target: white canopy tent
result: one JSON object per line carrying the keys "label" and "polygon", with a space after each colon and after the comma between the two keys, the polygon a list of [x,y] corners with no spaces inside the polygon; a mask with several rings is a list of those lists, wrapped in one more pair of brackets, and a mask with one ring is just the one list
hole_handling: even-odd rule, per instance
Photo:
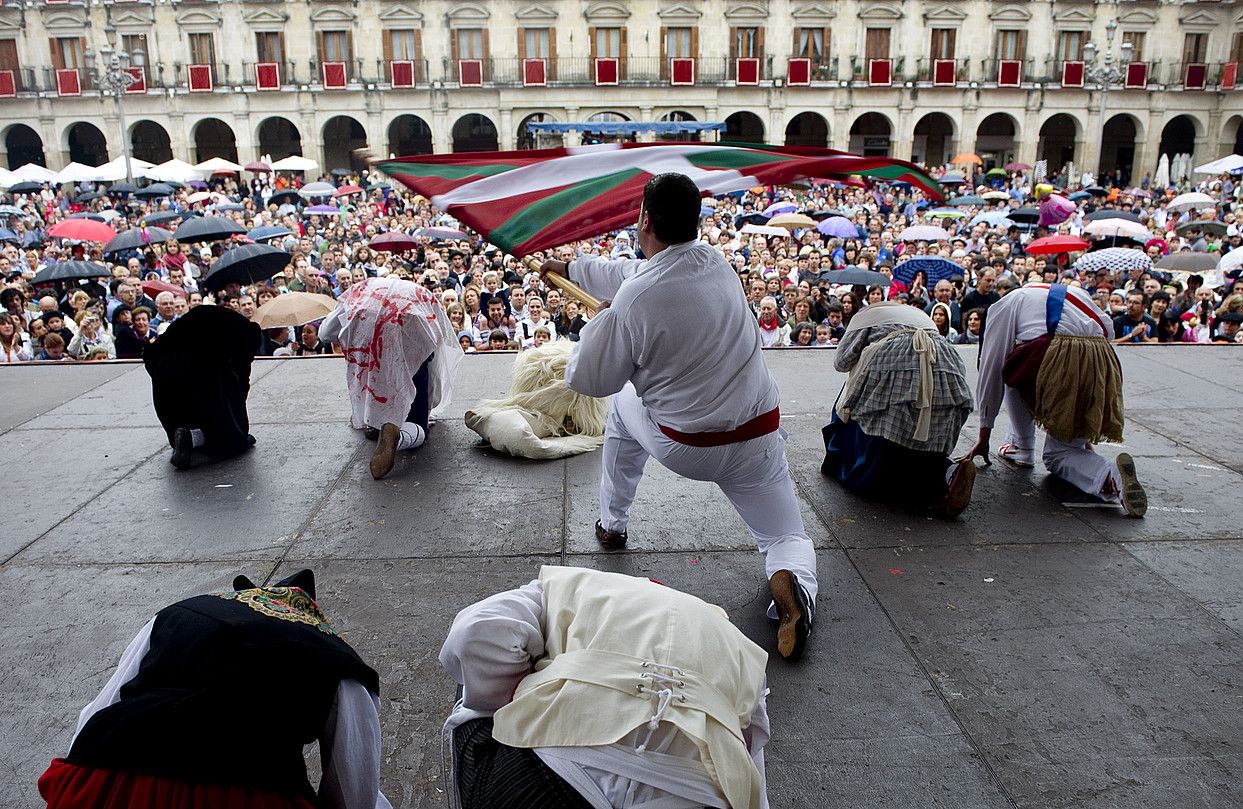
{"label": "white canopy tent", "polygon": [[56,173],[53,182],[59,184],[86,182],[93,182],[101,179],[101,167],[88,166],[77,162],[71,162],[60,171]]}
{"label": "white canopy tent", "polygon": [[302,172],[313,171],[318,168],[318,162],[295,154],[269,164],[274,171],[300,171]]}
{"label": "white canopy tent", "polygon": [[203,180],[203,173],[189,163],[175,158],[155,166],[148,171],[148,175],[152,180],[185,183],[191,180]]}
{"label": "white canopy tent", "polygon": [[1215,175],[1243,170],[1243,155],[1231,154],[1197,167],[1193,171],[1197,173]]}
{"label": "white canopy tent", "polygon": [[[117,181],[126,179],[127,174],[126,158],[122,155],[99,167],[97,179],[103,181]],[[155,168],[153,163],[130,156],[130,163],[133,179],[145,178],[152,179],[151,170]]]}
{"label": "white canopy tent", "polygon": [[44,183],[54,181],[56,177],[57,173],[37,164],[29,163],[20,167],[12,172],[13,177],[18,181],[28,181]]}
{"label": "white canopy tent", "polygon": [[238,164],[219,157],[214,157],[193,166],[195,170],[202,173],[209,174],[224,172],[231,173],[238,173],[242,171],[242,166]]}

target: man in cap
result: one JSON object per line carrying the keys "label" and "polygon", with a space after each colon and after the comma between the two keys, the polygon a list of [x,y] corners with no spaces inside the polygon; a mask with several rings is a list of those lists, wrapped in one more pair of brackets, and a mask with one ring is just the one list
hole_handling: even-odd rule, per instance
{"label": "man in cap", "polygon": [[[54,760],[38,782],[49,809],[106,809],[123,806],[168,809],[314,809],[391,809],[379,786],[380,740],[377,675],[337,633],[316,603],[313,572],[303,570],[270,586],[257,586],[246,576],[235,577],[232,590],[191,597],[164,608],[146,623],[124,651],[115,672],[98,695],[80,713],[68,756]],[[308,780],[302,749],[318,740],[323,772],[317,791]]]}
{"label": "man in cap", "polygon": [[[570,263],[546,261],[541,269],[562,273],[594,295],[613,302],[588,323],[567,368],[566,383],[579,393],[600,397],[613,395],[602,454],[600,517],[595,526],[597,539],[605,548],[618,549],[626,545],[630,510],[647,461],[651,456],[682,477],[715,482],[732,503],[762,552],[773,601],[768,614],[779,621],[777,651],[788,660],[800,657],[811,628],[817,584],[815,548],[804,527],[784,451],[785,433],[780,429],[779,392],[762,356],[759,328],[739,290],[737,277],[718,250],[698,240],[700,194],[692,179],[669,172],[647,182],[639,215],[638,242],[648,260],[605,260],[584,255]],[[685,314],[686,300],[694,300],[713,316],[717,329],[733,336],[711,352],[703,351],[701,322]]]}

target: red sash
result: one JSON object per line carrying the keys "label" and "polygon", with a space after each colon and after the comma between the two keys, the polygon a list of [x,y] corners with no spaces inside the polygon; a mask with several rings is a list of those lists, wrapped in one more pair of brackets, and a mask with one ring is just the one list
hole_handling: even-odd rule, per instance
{"label": "red sash", "polygon": [[780,426],[780,415],[779,408],[775,408],[752,419],[732,430],[721,432],[684,433],[663,425],[658,425],[662,433],[673,441],[684,445],[701,448],[721,446],[742,442],[763,436],[776,431]]}

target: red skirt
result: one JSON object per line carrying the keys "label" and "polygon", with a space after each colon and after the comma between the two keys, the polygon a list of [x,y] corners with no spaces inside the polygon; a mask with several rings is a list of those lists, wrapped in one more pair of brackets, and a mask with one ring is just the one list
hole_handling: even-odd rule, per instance
{"label": "red skirt", "polygon": [[56,758],[38,781],[39,792],[51,809],[315,809],[305,798],[234,786],[214,784],[195,784],[149,775],[77,766]]}

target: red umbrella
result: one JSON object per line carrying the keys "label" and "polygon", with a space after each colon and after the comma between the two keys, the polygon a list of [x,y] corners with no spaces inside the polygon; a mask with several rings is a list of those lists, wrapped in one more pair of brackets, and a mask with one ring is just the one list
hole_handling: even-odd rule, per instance
{"label": "red umbrella", "polygon": [[105,223],[85,218],[78,219],[66,219],[54,225],[48,230],[48,234],[58,238],[71,239],[80,241],[107,242],[116,237],[116,231]]}
{"label": "red umbrella", "polygon": [[1024,246],[1024,252],[1035,255],[1050,255],[1087,250],[1089,244],[1086,240],[1076,237],[1065,235],[1056,235],[1035,240]]}
{"label": "red umbrella", "polygon": [[1004,169],[1007,171],[1027,171],[1033,167],[1028,164],[1020,162],[1013,162],[1005,164]]}
{"label": "red umbrella", "polygon": [[143,291],[153,299],[161,292],[170,292],[176,296],[184,298],[187,297],[185,291],[182,287],[166,282],[159,280],[150,280],[142,282]]}
{"label": "red umbrella", "polygon": [[244,165],[244,170],[253,173],[270,173],[272,170],[270,166],[266,163],[261,161],[254,161]]}
{"label": "red umbrella", "polygon": [[363,193],[364,189],[355,185],[344,185],[337,189],[334,196],[341,197],[359,193]]}
{"label": "red umbrella", "polygon": [[368,245],[371,249],[379,251],[400,252],[415,249],[419,246],[420,242],[410,235],[399,232],[389,232],[377,236],[369,241]]}

